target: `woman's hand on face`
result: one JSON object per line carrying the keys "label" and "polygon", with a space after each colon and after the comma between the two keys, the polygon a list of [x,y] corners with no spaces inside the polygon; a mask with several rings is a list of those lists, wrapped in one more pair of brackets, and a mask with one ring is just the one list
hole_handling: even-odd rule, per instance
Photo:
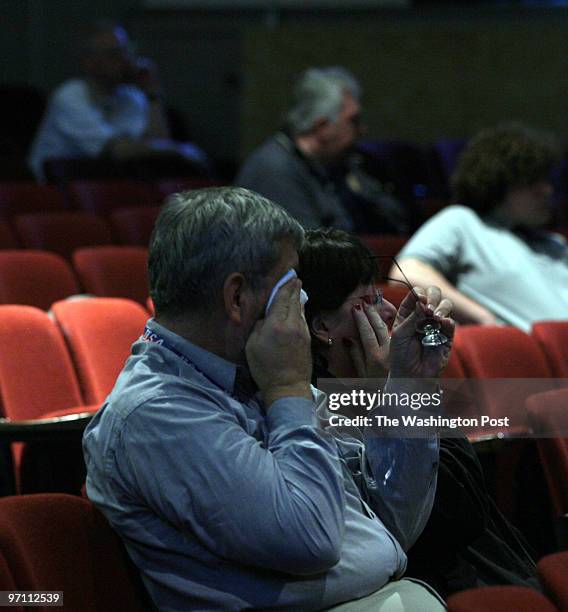
{"label": "woman's hand on face", "polygon": [[354,305],[352,312],[359,335],[359,343],[345,338],[343,342],[350,354],[358,376],[362,378],[386,378],[390,369],[389,356],[389,349],[390,339],[387,325],[382,319],[374,306],[364,303]]}
{"label": "woman's hand on face", "polygon": [[[440,288],[432,286],[425,289],[421,287],[414,287],[414,292],[409,292],[400,305],[393,325],[390,346],[391,377],[404,378],[437,378],[447,365],[451,350],[455,327],[455,322],[448,316],[454,307],[450,299],[442,298]],[[441,327],[440,332],[448,338],[448,342],[442,345],[434,347],[426,347],[422,345],[423,335],[416,331],[416,325],[428,318],[432,318],[439,322]]]}

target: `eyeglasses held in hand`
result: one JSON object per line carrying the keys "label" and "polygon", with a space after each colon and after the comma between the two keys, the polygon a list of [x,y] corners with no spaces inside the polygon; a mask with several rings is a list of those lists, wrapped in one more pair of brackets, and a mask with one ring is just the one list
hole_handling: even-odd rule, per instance
{"label": "eyeglasses held in hand", "polygon": [[[424,336],[421,342],[423,346],[433,347],[442,345],[447,343],[448,339],[445,335],[441,333],[441,323],[432,317],[428,317],[421,321],[416,323],[416,331]],[[372,255],[371,258],[376,259],[388,259],[392,261],[404,279],[402,280],[386,276],[381,278],[385,280],[400,283],[406,286],[419,303],[420,298],[402,269],[395,256],[390,256]]]}

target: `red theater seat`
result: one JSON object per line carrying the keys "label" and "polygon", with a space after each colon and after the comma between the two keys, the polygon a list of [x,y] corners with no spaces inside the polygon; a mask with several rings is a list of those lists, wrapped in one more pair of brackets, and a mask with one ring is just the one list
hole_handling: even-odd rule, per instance
{"label": "red theater seat", "polygon": [[555,512],[558,518],[568,512],[568,389],[559,389],[533,395],[526,400],[529,422],[534,433],[538,436],[537,443],[542,465],[548,484]]}
{"label": "red theater seat", "polygon": [[[360,236],[361,240],[372,250],[375,255],[392,257],[397,255],[404,246],[409,241],[409,236],[390,235],[386,234],[382,235],[373,235],[369,234]],[[390,263],[385,263],[385,269],[387,272],[390,267]]]}
{"label": "red theater seat", "polygon": [[568,321],[548,321],[535,323],[532,329],[532,335],[540,346],[549,366],[549,368],[553,376],[559,378],[568,378]]}
{"label": "red theater seat", "polygon": [[73,264],[82,285],[86,291],[99,297],[121,297],[134,300],[145,306],[149,291],[147,264],[147,249],[142,247],[126,246],[105,246],[79,249],[73,254]]}
{"label": "red theater seat", "polygon": [[117,377],[130,353],[131,344],[143,334],[148,315],[145,308],[129,300],[113,298],[87,298],[83,299],[61,301],[53,304],[52,311],[67,341],[79,378],[84,397],[88,404],[102,403],[113,387]]}
{"label": "red theater seat", "polygon": [[121,244],[148,247],[152,231],[160,210],[158,206],[139,206],[133,207],[119,208],[112,211],[110,217],[114,232]]}
{"label": "red theater seat", "polygon": [[537,572],[545,594],[558,606],[559,610],[565,611],[568,610],[568,552],[559,552],[559,553],[548,555],[540,559],[537,565]]}
{"label": "red theater seat", "polygon": [[46,591],[63,591],[64,609],[85,612],[107,612],[113,610],[130,612],[150,610],[149,600],[137,571],[131,563],[121,542],[99,510],[89,500],[76,496],[57,494],[39,494],[0,498],[0,551],[17,590]]}
{"label": "red theater seat", "polygon": [[[75,372],[63,338],[59,329],[45,312],[33,307],[18,305],[2,305],[0,309],[0,388],[1,413],[12,421],[33,420],[66,414],[76,414],[95,410],[84,406]],[[14,445],[14,461],[17,480],[21,477],[23,490],[34,488],[34,475],[26,472],[27,468],[21,464],[32,465],[32,457],[22,457],[22,445]]]}
{"label": "red theater seat", "polygon": [[111,232],[109,227],[103,219],[94,214],[75,211],[63,211],[51,213],[33,213],[17,216],[14,221],[16,230],[23,246],[30,249],[37,249],[54,252],[68,259],[77,248],[98,245],[106,245],[111,244]]}
{"label": "red theater seat", "polygon": [[68,188],[71,199],[75,207],[85,211],[105,216],[112,210],[119,207],[142,206],[155,206],[159,198],[153,188],[146,183],[126,180],[90,181],[85,180],[71,182]]}
{"label": "red theater seat", "polygon": [[64,199],[60,191],[56,187],[43,185],[33,182],[16,182],[12,183],[0,182],[0,215],[9,216],[17,214],[32,212],[61,210],[65,208],[65,204]]}
{"label": "red theater seat", "polygon": [[447,601],[448,612],[558,612],[557,608],[543,595],[538,592],[525,587],[511,586],[492,586],[466,590],[449,597]]}
{"label": "red theater seat", "polygon": [[[475,394],[482,414],[496,418],[509,417],[511,427],[503,431],[514,433],[526,431],[528,426],[526,418],[525,401],[528,396],[543,389],[550,388],[545,382],[532,380],[523,381],[519,379],[547,379],[551,375],[541,350],[531,337],[518,329],[510,327],[484,326],[459,326],[456,331],[454,347],[462,364],[467,378],[479,380]],[[507,381],[489,384],[485,381],[492,379],[516,379],[513,383]]]}
{"label": "red theater seat", "polygon": [[15,249],[19,247],[19,244],[12,230],[8,224],[4,221],[0,221],[0,249]]}
{"label": "red theater seat", "polygon": [[178,178],[168,178],[160,179],[156,184],[156,188],[159,194],[161,200],[174,193],[190,190],[206,188],[223,186],[224,183],[205,177],[200,177],[186,178],[180,177]]}
{"label": "red theater seat", "polygon": [[383,292],[384,298],[390,302],[398,309],[402,301],[406,296],[409,292],[409,289],[405,286],[401,284],[399,285],[379,284],[378,286]]}
{"label": "red theater seat", "polygon": [[0,304],[26,304],[47,310],[53,302],[79,292],[79,287],[72,270],[67,262],[58,255],[49,252],[30,250],[8,250],[0,252]]}

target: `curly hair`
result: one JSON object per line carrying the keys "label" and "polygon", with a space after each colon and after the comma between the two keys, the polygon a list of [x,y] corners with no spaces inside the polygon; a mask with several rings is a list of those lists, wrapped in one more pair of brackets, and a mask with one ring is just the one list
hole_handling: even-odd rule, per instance
{"label": "curly hair", "polygon": [[503,202],[509,190],[513,188],[530,186],[542,180],[548,180],[553,167],[560,157],[560,149],[554,137],[550,133],[533,129],[518,123],[506,123],[493,128],[483,130],[472,139],[461,156],[451,181],[454,200],[473,209],[481,215],[486,214]]}

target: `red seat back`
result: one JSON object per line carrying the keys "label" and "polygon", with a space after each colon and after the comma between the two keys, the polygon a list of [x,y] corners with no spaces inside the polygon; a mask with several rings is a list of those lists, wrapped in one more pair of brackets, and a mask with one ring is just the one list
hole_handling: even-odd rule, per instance
{"label": "red seat back", "polygon": [[402,301],[406,296],[409,292],[409,290],[406,286],[402,285],[379,284],[378,286],[383,292],[384,298],[390,302],[398,309]]}
{"label": "red seat back", "polygon": [[82,285],[86,291],[100,297],[121,297],[134,300],[144,305],[149,293],[149,288],[147,266],[147,249],[142,247],[114,246],[97,247],[78,249],[73,256],[73,264]]}
{"label": "red seat back", "polygon": [[72,270],[67,262],[59,256],[49,252],[29,250],[7,250],[0,252],[0,304],[26,304],[47,310],[53,302],[79,292],[79,288]]}
{"label": "red seat back", "polygon": [[[66,411],[75,412],[81,411],[82,400],[75,372],[60,331],[47,314],[36,308],[18,305],[1,305],[0,310],[0,344],[3,348],[0,352],[0,413],[13,420],[29,420],[44,417],[49,413]],[[36,479],[33,468],[22,477],[21,471],[23,446],[19,444],[13,446],[14,466],[18,485],[25,481],[26,487]]]}
{"label": "red seat back", "polygon": [[16,249],[19,245],[13,232],[8,223],[4,221],[0,221],[0,249]]}
{"label": "red seat back", "polygon": [[156,188],[161,200],[172,194],[184,191],[198,189],[222,186],[226,183],[206,177],[194,177],[192,178],[184,177],[172,178],[165,178],[161,179],[156,182]]}
{"label": "red seat back", "polygon": [[557,608],[542,594],[529,588],[516,586],[492,586],[466,590],[450,596],[447,601],[447,612],[558,612]]}
{"label": "red seat back", "polygon": [[87,298],[57,302],[53,306],[52,311],[65,336],[78,374],[84,397],[88,403],[102,403],[111,390],[130,353],[131,346],[143,333],[148,314],[145,308],[129,300],[113,298]]}
{"label": "red seat back", "polygon": [[564,437],[554,436],[554,431],[568,436],[568,389],[559,389],[533,395],[526,400],[529,422],[534,433],[543,436],[537,439],[537,444],[544,473],[546,477],[555,511],[558,516],[568,513],[568,439]]}
{"label": "red seat back", "polygon": [[85,211],[106,216],[113,208],[136,206],[154,206],[159,201],[159,197],[151,186],[142,182],[123,180],[110,180],[106,181],[100,180],[84,180],[80,181],[73,181],[68,187],[71,200],[75,207]]}
{"label": "red seat back", "polygon": [[0,548],[18,590],[63,591],[64,609],[86,612],[105,612],[109,610],[136,611],[148,609],[148,599],[137,572],[127,557],[124,547],[103,516],[89,500],[80,497],[60,494],[37,494],[0,498]]}
{"label": "red seat back", "polygon": [[23,246],[31,249],[39,249],[54,252],[70,260],[73,251],[77,248],[96,245],[107,245],[111,243],[111,232],[109,227],[103,219],[93,214],[75,211],[63,211],[51,213],[33,213],[17,216],[14,221],[17,233]]}
{"label": "red seat back", "polygon": [[532,336],[540,346],[545,357],[552,375],[558,378],[568,378],[568,321],[547,321],[545,322],[538,322],[533,325],[532,332]]}
{"label": "red seat back", "polygon": [[511,427],[502,431],[510,433],[519,433],[527,430],[528,426],[526,418],[525,401],[527,396],[543,388],[551,388],[536,381],[489,384],[483,381],[494,379],[547,379],[550,373],[543,355],[538,346],[530,336],[518,329],[510,327],[486,326],[459,326],[456,331],[454,347],[462,364],[466,377],[470,379],[479,379],[477,386],[470,384],[469,389],[473,391],[480,414],[496,418],[509,417]]}
{"label": "red seat back", "polygon": [[56,187],[43,185],[31,181],[29,182],[18,182],[10,183],[4,182],[0,183],[0,215],[10,216],[12,215],[30,212],[63,210],[65,206],[65,201],[60,191]]}
{"label": "red seat back", "polygon": [[540,559],[537,565],[537,572],[545,594],[557,605],[560,610],[568,610],[568,552],[561,552],[548,555]]}
{"label": "red seat back", "polygon": [[157,218],[161,208],[154,206],[138,206],[134,207],[119,208],[111,211],[110,219],[115,234],[121,244],[147,247]]}
{"label": "red seat back", "polygon": [[[388,235],[390,234],[378,235],[373,235],[369,234],[360,236],[361,240],[372,250],[375,255],[384,256],[396,256],[408,241],[410,236]],[[390,268],[390,264],[386,264],[386,269]]]}
{"label": "red seat back", "polygon": [[15,305],[1,305],[0,310],[0,344],[3,348],[0,352],[0,397],[4,415],[12,419],[36,419],[49,412],[75,407],[83,403],[73,366],[60,330],[46,313],[34,307]]}

